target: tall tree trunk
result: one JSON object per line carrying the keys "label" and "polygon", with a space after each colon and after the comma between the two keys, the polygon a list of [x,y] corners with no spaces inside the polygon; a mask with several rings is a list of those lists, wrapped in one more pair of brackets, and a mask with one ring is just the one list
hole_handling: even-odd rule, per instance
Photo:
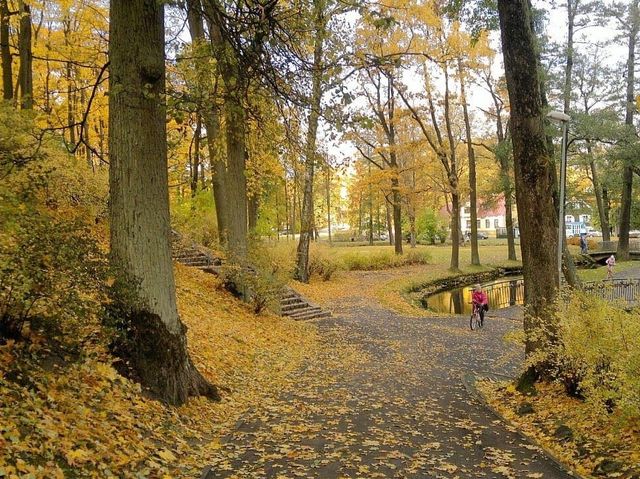
{"label": "tall tree trunk", "polygon": [[390,150],[389,155],[392,172],[391,185],[393,213],[394,239],[394,249],[396,254],[403,254],[403,248],[402,221],[401,196],[399,178],[399,167],[396,146],[395,104],[395,77],[391,75],[388,78],[388,91],[387,95],[388,121],[386,129]]}
{"label": "tall tree trunk", "polygon": [[401,196],[397,168],[395,174],[391,181],[392,191],[392,197],[394,236],[394,250],[396,254],[403,254],[403,243],[402,245],[403,238],[402,231]]}
{"label": "tall tree trunk", "polygon": [[[372,184],[369,180],[368,191],[368,198],[369,220],[369,234],[368,236],[369,244],[371,247],[374,243],[373,226],[373,199]],[[368,162],[368,169],[369,179],[371,176],[371,162]]]}
{"label": "tall tree trunk", "polygon": [[[517,204],[521,238],[521,248],[525,289],[525,314],[524,325],[526,336],[525,352],[528,356],[555,339],[557,329],[554,317],[554,303],[559,283],[557,271],[557,216],[553,199],[558,197],[554,163],[549,154],[545,128],[535,34],[532,29],[530,0],[499,0],[498,4],[505,69],[511,109],[511,132],[514,154]],[[539,373],[540,367],[534,367],[528,372]],[[542,334],[537,330],[544,324]]]}
{"label": "tall tree trunk", "polygon": [[206,48],[202,5],[200,0],[188,0],[187,4],[188,12],[187,16],[190,33],[197,53],[195,62],[196,70],[196,82],[202,98],[200,106],[202,119],[207,133],[207,148],[211,169],[212,187],[216,211],[216,216],[219,238],[222,244],[226,239],[226,233],[228,227],[226,201],[228,201],[226,193],[226,169],[224,160],[218,149],[220,133],[220,116],[216,101],[216,96],[207,65],[206,54],[211,52]]}
{"label": "tall tree trunk", "polygon": [[125,311],[129,311],[127,337],[122,343],[118,352],[125,355],[143,384],[168,403],[182,404],[190,395],[203,395],[218,398],[216,389],[207,383],[194,367],[188,355],[184,326],[178,316],[169,240],[170,233],[164,95],[165,67],[163,6],[155,0],[110,0],[110,82],[109,113],[111,260],[121,273],[119,280],[123,287],[134,288],[135,298],[127,300]]}
{"label": "tall tree trunk", "polygon": [[305,160],[304,165],[305,169],[303,201],[301,213],[301,229],[297,251],[297,261],[295,277],[306,284],[309,280],[309,245],[313,233],[314,217],[313,191],[316,157],[316,141],[322,94],[323,58],[323,47],[326,27],[325,0],[314,0],[314,51],[312,73],[312,87],[305,152]]}
{"label": "tall tree trunk", "polygon": [[503,110],[503,103],[494,90],[489,76],[486,81],[493,100],[496,111],[496,131],[498,143],[494,152],[496,158],[500,166],[500,179],[505,202],[505,221],[507,232],[508,260],[517,261],[515,246],[515,233],[513,217],[513,194],[511,176],[511,169],[509,152],[505,147],[507,144],[507,140],[501,114]]}
{"label": "tall tree trunk", "polygon": [[[579,0],[567,0],[567,22],[568,28],[566,61],[565,68],[565,79],[563,95],[563,110],[565,114],[569,115],[571,106],[571,89],[574,58],[574,42],[573,38],[574,34],[575,18],[577,13]],[[563,268],[565,278],[570,286],[579,288],[580,282],[573,257],[569,251],[566,239],[565,228],[562,228]],[[567,137],[563,139],[562,147],[568,150],[568,131]]]}
{"label": "tall tree trunk", "polygon": [[510,177],[508,178],[509,186],[505,190],[505,223],[507,231],[508,255],[508,259],[515,262],[517,259],[515,248],[515,230],[513,218],[513,206]]}
{"label": "tall tree trunk", "polygon": [[460,82],[461,100],[463,108],[463,114],[465,126],[465,130],[469,168],[470,205],[471,237],[471,265],[479,265],[480,261],[478,245],[477,228],[477,195],[476,166],[475,155],[472,143],[470,122],[468,112],[465,88],[465,81],[464,72],[461,59],[458,59],[458,66]]}
{"label": "tall tree trunk", "polygon": [[9,22],[10,16],[8,8],[7,0],[0,0],[0,54],[2,70],[2,74],[3,98],[6,100],[13,100],[13,78],[12,59],[10,47],[10,43]]}
{"label": "tall tree trunk", "polygon": [[259,197],[257,194],[253,194],[249,199],[248,204],[248,227],[250,232],[254,233],[257,226],[259,214],[259,208],[260,206]]}
{"label": "tall tree trunk", "polygon": [[[248,219],[247,214],[247,185],[245,173],[246,167],[246,143],[245,132],[246,120],[244,107],[237,96],[240,92],[233,92],[225,101],[225,114],[227,157],[226,191],[227,197],[224,205],[227,210],[226,216],[227,226],[227,247],[232,257],[241,262],[246,258],[247,250]],[[224,83],[229,84],[229,78]]]}
{"label": "tall tree trunk", "polygon": [[21,97],[21,105],[23,109],[33,109],[33,81],[32,58],[32,30],[30,6],[26,4],[23,0],[19,0],[19,12],[20,16],[19,27],[19,56],[20,60],[19,77],[19,81]]}
{"label": "tall tree trunk", "polygon": [[332,233],[331,222],[332,220],[331,213],[331,168],[327,163],[326,178],[326,196],[327,214],[327,218],[328,236],[329,244],[332,245]]}
{"label": "tall tree trunk", "polygon": [[457,158],[450,111],[450,101],[449,78],[448,63],[445,62],[443,67],[445,82],[444,109],[445,128],[447,135],[449,147],[449,164],[448,179],[451,191],[452,201],[452,251],[450,269],[456,272],[459,268],[459,249],[461,237],[460,212],[460,202],[459,181],[457,167]]}
{"label": "tall tree trunk", "polygon": [[456,187],[451,193],[452,204],[451,221],[452,251],[450,265],[450,269],[453,271],[459,271],[460,226],[460,197]]}
{"label": "tall tree trunk", "polygon": [[385,196],[385,201],[386,217],[388,236],[389,236],[388,240],[390,245],[394,245],[395,243],[394,226],[392,217],[390,204],[389,200]]}
{"label": "tall tree trunk", "polygon": [[[603,189],[600,181],[595,160],[591,160],[589,165],[591,173],[591,178],[595,193],[599,218],[602,234],[602,242],[610,242],[610,232],[608,214],[607,215],[604,199]],[[588,153],[591,154],[591,147],[588,142],[587,145]]]}
{"label": "tall tree trunk", "polygon": [[[626,74],[626,108],[625,123],[630,129],[634,129],[633,119],[636,106],[634,94],[635,72],[635,51],[640,23],[640,18],[639,4],[638,0],[633,0],[629,6],[629,23],[630,27],[628,43],[627,76]],[[633,173],[632,166],[627,160],[623,168],[620,216],[617,252],[617,258],[621,261],[626,261],[630,259],[629,250],[629,235],[631,215],[631,209],[633,182]]]}
{"label": "tall tree trunk", "polygon": [[194,198],[197,194],[199,175],[200,165],[201,161],[200,156],[201,123],[201,116],[198,112],[196,115],[196,127],[194,132],[193,151],[193,160],[192,164],[190,184],[191,190],[191,197]]}

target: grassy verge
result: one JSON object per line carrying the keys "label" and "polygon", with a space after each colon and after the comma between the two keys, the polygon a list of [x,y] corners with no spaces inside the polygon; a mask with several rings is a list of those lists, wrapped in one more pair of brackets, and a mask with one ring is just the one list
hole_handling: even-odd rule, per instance
{"label": "grassy verge", "polygon": [[215,277],[190,268],[177,266],[177,286],[180,314],[188,329],[189,348],[195,364],[208,379],[229,391],[218,404],[197,397],[181,408],[172,408],[147,398],[138,385],[118,375],[111,365],[111,359],[104,345],[98,344],[83,352],[81,359],[62,358],[53,362],[45,343],[9,344],[0,348],[0,477],[61,478],[91,477],[124,478],[155,477],[159,478],[198,477],[201,469],[220,446],[219,437],[230,429],[243,411],[270,400],[292,380],[289,374],[317,351],[317,336],[313,326],[269,315],[257,316],[223,290]]}

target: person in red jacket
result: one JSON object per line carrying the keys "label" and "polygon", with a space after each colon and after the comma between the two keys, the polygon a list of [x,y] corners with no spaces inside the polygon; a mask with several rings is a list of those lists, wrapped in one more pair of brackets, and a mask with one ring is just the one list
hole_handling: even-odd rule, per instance
{"label": "person in red jacket", "polygon": [[482,289],[481,284],[476,284],[473,289],[472,298],[473,308],[477,307],[479,311],[480,315],[481,325],[484,321],[484,313],[489,310],[488,303],[488,298],[486,293]]}

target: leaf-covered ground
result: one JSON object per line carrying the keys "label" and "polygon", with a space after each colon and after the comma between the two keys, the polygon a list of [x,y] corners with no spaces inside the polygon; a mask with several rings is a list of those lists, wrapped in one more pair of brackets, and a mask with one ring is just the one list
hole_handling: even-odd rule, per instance
{"label": "leaf-covered ground", "polygon": [[580,400],[568,397],[560,384],[538,384],[536,396],[519,394],[510,382],[498,382],[487,380],[478,383],[479,388],[485,398],[499,413],[540,444],[544,446],[565,463],[570,465],[583,477],[606,477],[635,478],[640,477],[640,423],[622,428],[617,422],[617,416],[596,415]]}
{"label": "leaf-covered ground", "polygon": [[380,284],[390,277],[380,278],[380,273],[347,274],[339,281],[304,288],[315,300],[334,312],[334,318],[318,322],[324,347],[320,355],[295,374],[296,380],[281,393],[280,400],[244,415],[236,430],[224,438],[218,454],[210,458],[211,478],[396,478],[414,477],[563,478],[569,476],[543,455],[540,449],[522,440],[518,434],[498,420],[467,392],[461,379],[466,372],[500,371],[511,375],[522,359],[521,350],[506,347],[501,336],[518,328],[511,319],[491,319],[482,332],[471,332],[464,318],[433,318],[404,316],[391,311],[376,299]]}
{"label": "leaf-covered ground", "polygon": [[110,365],[111,358],[100,344],[87,347],[83,359],[58,357],[47,352],[47,344],[9,345],[0,348],[0,477],[17,478],[146,478],[198,477],[203,465],[220,447],[219,437],[231,429],[242,412],[272,402],[284,387],[291,387],[290,372],[317,353],[317,334],[314,326],[272,316],[257,316],[221,289],[217,279],[198,270],[177,266],[178,299],[181,316],[188,327],[189,346],[196,365],[212,382],[229,390],[220,404],[195,398],[182,408],[171,408],[146,398],[138,385],[122,378]]}

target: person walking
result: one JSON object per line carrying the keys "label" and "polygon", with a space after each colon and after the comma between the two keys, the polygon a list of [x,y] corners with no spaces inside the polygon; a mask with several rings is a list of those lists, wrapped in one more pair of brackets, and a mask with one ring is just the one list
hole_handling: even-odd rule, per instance
{"label": "person walking", "polygon": [[613,269],[616,263],[615,257],[613,254],[606,260],[607,270],[607,279],[613,279]]}
{"label": "person walking", "polygon": [[586,254],[588,250],[588,244],[586,238],[586,233],[581,233],[580,236],[580,242],[581,254]]}

